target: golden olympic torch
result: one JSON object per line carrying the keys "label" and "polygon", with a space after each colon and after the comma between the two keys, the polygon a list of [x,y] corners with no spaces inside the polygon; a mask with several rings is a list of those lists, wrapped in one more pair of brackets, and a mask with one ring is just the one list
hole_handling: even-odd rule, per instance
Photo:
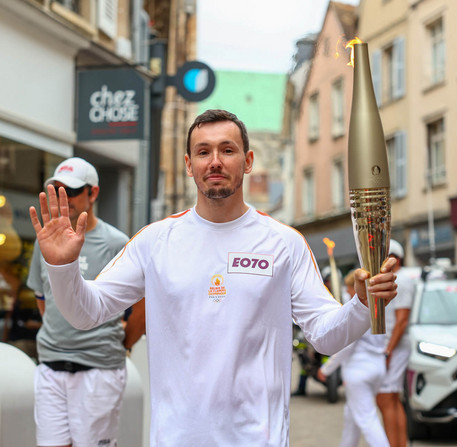
{"label": "golden olympic torch", "polygon": [[[348,159],[349,196],[355,241],[360,264],[366,270],[373,276],[380,272],[382,264],[387,257],[390,239],[391,218],[390,195],[390,185],[387,155],[384,135],[372,83],[367,44],[359,41],[351,45],[352,40],[347,46],[353,46],[353,60],[354,72],[352,106],[349,130]],[[371,322],[371,330],[373,334],[385,334],[385,305],[384,300],[371,296],[367,291]]]}
{"label": "golden olympic torch", "polygon": [[330,272],[330,285],[332,294],[335,299],[340,303],[342,303],[341,292],[341,285],[337,267],[335,259],[333,254],[333,250],[335,246],[335,242],[328,238],[324,238],[323,241],[327,247],[327,251],[329,258]]}

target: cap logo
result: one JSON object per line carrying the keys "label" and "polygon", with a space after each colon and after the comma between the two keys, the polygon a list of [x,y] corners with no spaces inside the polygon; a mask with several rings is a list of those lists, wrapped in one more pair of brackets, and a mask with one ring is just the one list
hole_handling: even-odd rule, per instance
{"label": "cap logo", "polygon": [[60,168],[59,169],[58,171],[59,173],[63,171],[73,172],[73,167],[71,166],[65,165]]}

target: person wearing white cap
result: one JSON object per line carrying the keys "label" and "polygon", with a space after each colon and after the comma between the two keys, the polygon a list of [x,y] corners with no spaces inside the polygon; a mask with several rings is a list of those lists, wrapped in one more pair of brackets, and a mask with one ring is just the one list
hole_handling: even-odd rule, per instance
{"label": "person wearing white cap", "polygon": [[400,397],[404,382],[404,376],[410,354],[410,344],[408,338],[407,328],[414,295],[414,282],[402,268],[404,259],[404,250],[400,243],[395,240],[390,240],[389,255],[398,261],[393,270],[397,276],[397,297],[386,309],[386,345],[385,349],[386,365],[386,374],[377,396],[377,404],[382,414],[385,430],[391,447],[407,447],[407,432],[406,415]]}
{"label": "person wearing white cap", "polygon": [[[120,311],[102,325],[90,331],[78,330],[68,323],[57,308],[48,278],[46,265],[37,242],[34,248],[27,284],[35,292],[44,323],[37,334],[37,343],[39,362],[35,374],[35,413],[37,446],[115,446],[118,426],[120,408],[126,380],[124,337],[137,322],[129,321],[124,334]],[[75,157],[64,161],[57,166],[53,176],[45,181],[45,186],[52,185],[57,193],[59,187],[65,189],[68,200],[68,215],[72,228],[76,229],[78,219],[82,212],[87,212],[87,226],[85,232],[85,241],[79,256],[80,272],[85,279],[93,280],[108,261],[122,249],[129,239],[126,235],[95,216],[93,207],[99,193],[99,181],[96,169],[88,161]]]}

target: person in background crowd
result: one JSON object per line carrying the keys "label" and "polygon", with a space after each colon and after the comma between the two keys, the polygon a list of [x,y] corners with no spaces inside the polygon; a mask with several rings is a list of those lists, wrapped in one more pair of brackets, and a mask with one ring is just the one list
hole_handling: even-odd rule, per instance
{"label": "person in background crowd", "polygon": [[412,306],[414,295],[414,283],[402,268],[404,260],[404,249],[396,240],[390,240],[389,255],[398,261],[394,269],[397,276],[398,296],[391,306],[386,307],[386,341],[385,354],[387,371],[377,397],[377,403],[382,415],[387,436],[392,447],[407,447],[407,427],[405,411],[400,398],[400,394],[403,388],[404,376],[410,354],[410,345],[407,332],[410,310]]}
{"label": "person in background crowd", "polygon": [[[115,447],[120,409],[126,381],[126,349],[123,343],[124,337],[131,347],[135,341],[129,334],[132,327],[137,331],[145,325],[140,312],[132,312],[124,332],[121,320],[122,312],[115,312],[101,325],[89,331],[78,330],[68,323],[57,308],[48,278],[46,264],[37,242],[33,254],[27,284],[35,292],[43,322],[37,336],[37,343],[39,363],[35,375],[35,414],[37,443],[40,447],[51,446],[92,446]],[[85,160],[75,157],[64,161],[57,166],[53,176],[46,181],[45,185],[55,196],[60,188],[69,199],[65,214],[69,224],[67,230],[76,230],[78,218],[83,214],[88,217],[85,229],[85,240],[79,255],[79,272],[87,280],[93,280],[110,259],[122,249],[129,239],[126,235],[95,216],[94,206],[99,194],[99,181],[96,169]],[[68,283],[69,294],[78,292]],[[52,213],[60,212],[56,206]]]}
{"label": "person in background crowd", "polygon": [[[322,352],[331,354],[358,339],[370,325],[365,283],[369,275],[361,269],[356,274],[357,296],[343,307],[336,302],[323,284],[315,259],[304,238],[297,232],[248,206],[243,199],[243,178],[252,171],[253,157],[245,125],[234,115],[222,110],[209,110],[197,117],[189,129],[185,159],[187,174],[194,179],[197,189],[197,202],[195,207],[143,228],[105,268],[95,281],[85,281],[79,272],[78,259],[84,240],[87,216],[81,213],[75,231],[71,228],[65,189],[48,187],[49,205],[45,193],[40,193],[41,224],[34,206],[30,208],[30,215],[43,253],[58,306],[69,321],[80,329],[90,329],[105,322],[145,296],[146,309],[151,401],[150,445],[163,447],[176,446],[270,446],[288,446],[292,318],[300,325],[307,339]],[[388,302],[396,295],[395,277],[391,271],[396,260],[389,259],[383,266],[380,273],[369,279],[369,292]]]}
{"label": "person in background crowd", "polygon": [[[314,350],[312,346],[307,345],[306,339],[304,340],[305,348],[298,354],[301,366],[298,385],[296,390],[292,394],[292,396],[305,396],[308,377],[321,365],[323,357],[326,361],[326,357]],[[321,271],[322,280],[325,286],[333,296],[334,292],[332,289],[331,274],[331,266],[325,266]],[[342,275],[340,270],[338,270],[338,279],[342,280]],[[344,294],[342,294],[343,298]]]}
{"label": "person in background crowd", "polygon": [[[318,371],[318,378],[323,381],[341,365],[343,381],[345,385],[346,401],[344,409],[344,426],[339,447],[358,447],[361,433],[370,447],[389,447],[389,443],[381,423],[377,415],[376,402],[375,397],[384,377],[385,371],[385,360],[384,355],[385,335],[372,335],[370,328],[361,338],[331,357]],[[354,271],[350,271],[343,279],[351,298],[355,295],[354,282]]]}

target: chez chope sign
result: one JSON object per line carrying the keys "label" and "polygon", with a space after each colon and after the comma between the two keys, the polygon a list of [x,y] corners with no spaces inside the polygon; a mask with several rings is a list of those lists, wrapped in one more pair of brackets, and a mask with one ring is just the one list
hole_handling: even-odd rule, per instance
{"label": "chez chope sign", "polygon": [[77,135],[78,141],[133,139],[144,139],[144,113],[145,81],[131,68],[118,68],[116,69],[98,69],[82,70],[78,72],[78,80]]}

